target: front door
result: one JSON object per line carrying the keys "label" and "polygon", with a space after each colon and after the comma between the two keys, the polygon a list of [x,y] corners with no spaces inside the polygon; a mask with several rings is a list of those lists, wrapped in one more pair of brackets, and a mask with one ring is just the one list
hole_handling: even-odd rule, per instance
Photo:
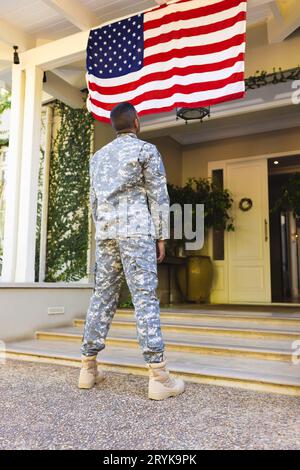
{"label": "front door", "polygon": [[232,213],[234,219],[235,231],[227,233],[227,248],[228,298],[229,302],[271,302],[270,258],[269,235],[268,180],[267,159],[245,161],[231,162],[225,163],[225,187],[231,191],[234,201]]}

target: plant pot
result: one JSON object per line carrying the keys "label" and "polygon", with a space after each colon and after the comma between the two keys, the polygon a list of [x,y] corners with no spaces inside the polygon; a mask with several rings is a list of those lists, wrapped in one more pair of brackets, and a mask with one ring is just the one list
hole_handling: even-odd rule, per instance
{"label": "plant pot", "polygon": [[206,256],[197,256],[193,255],[186,258],[186,264],[178,266],[177,273],[177,280],[181,293],[186,301],[200,303],[208,302],[209,301],[213,277],[213,266],[210,257]]}

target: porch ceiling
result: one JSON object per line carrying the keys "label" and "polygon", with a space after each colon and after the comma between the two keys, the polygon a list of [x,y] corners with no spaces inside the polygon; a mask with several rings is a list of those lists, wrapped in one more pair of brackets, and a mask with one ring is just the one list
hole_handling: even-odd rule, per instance
{"label": "porch ceiling", "polygon": [[[0,0],[0,19],[15,28],[26,33],[35,40],[53,40],[61,38],[104,22],[109,21],[115,18],[132,14],[155,6],[160,0],[119,0],[9,0]],[[248,25],[259,22],[266,21],[276,15],[276,0],[248,0]]]}
{"label": "porch ceiling", "polygon": [[225,117],[207,119],[202,123],[198,122],[190,123],[186,125],[182,122],[178,125],[175,119],[175,112],[173,116],[174,127],[170,127],[147,131],[147,124],[144,128],[145,130],[141,137],[146,139],[164,136],[169,136],[183,146],[237,137],[245,135],[252,135],[296,127],[300,127],[300,119],[299,106],[291,105],[282,107],[262,110],[235,115],[229,115]]}
{"label": "porch ceiling", "polygon": [[[10,80],[10,64],[11,44],[17,43],[21,45],[20,50],[36,47],[33,44],[37,45],[71,35],[81,30],[87,31],[92,27],[117,18],[135,13],[155,6],[160,0],[102,0],[9,0],[0,0],[0,53],[4,46],[5,57],[1,53],[0,68],[0,78],[6,85]],[[158,119],[151,116],[144,119],[144,128],[157,133],[157,127],[164,128],[168,135],[172,135],[172,127],[174,136],[183,145],[196,142],[216,139],[216,129],[220,138],[231,135],[236,135],[237,129],[244,127],[250,129],[245,115],[242,119],[241,126],[233,124],[231,131],[227,128],[230,115],[239,121],[234,115],[243,114],[255,114],[255,111],[266,111],[264,103],[268,102],[269,107],[282,107],[283,103],[278,101],[276,97],[258,97],[256,92],[252,100],[230,104],[228,108],[221,106],[214,107],[213,116],[210,123],[205,123],[199,129],[193,125],[188,126],[188,131],[184,130],[185,126],[173,124],[174,113],[161,114]],[[285,16],[285,11],[281,7],[290,7],[290,16],[295,0],[248,0],[247,26],[259,23],[277,24],[277,29],[273,27],[273,39],[276,40],[277,30],[282,41],[289,31],[296,26],[297,20],[296,15],[289,19],[290,23],[283,28],[279,27]],[[60,86],[64,83],[73,96],[86,86],[85,77],[85,64],[84,51],[73,63],[53,68],[52,72],[61,79]],[[289,120],[278,120],[275,115],[274,128],[286,126]],[[44,101],[50,99],[54,95],[44,87],[44,91],[48,91]],[[274,119],[274,112],[269,111],[269,117]],[[265,126],[261,121],[259,128],[264,130]],[[293,122],[297,121],[297,116],[293,113]],[[240,106],[244,107],[240,111],[235,108]],[[13,33],[9,38],[10,27]],[[290,104],[290,92],[288,98]]]}

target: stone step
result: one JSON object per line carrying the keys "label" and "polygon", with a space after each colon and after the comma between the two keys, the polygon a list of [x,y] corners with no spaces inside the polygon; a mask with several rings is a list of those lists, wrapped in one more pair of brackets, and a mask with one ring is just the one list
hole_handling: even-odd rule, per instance
{"label": "stone step", "polygon": [[[161,319],[168,320],[200,321],[213,322],[226,321],[227,324],[236,323],[243,323],[251,325],[260,324],[295,326],[300,329],[300,309],[294,312],[290,313],[263,311],[232,311],[216,309],[217,310],[203,308],[201,309],[186,309],[178,308],[174,309],[170,308],[161,308]],[[116,313],[116,317],[131,318],[134,316],[134,309],[118,309]]]}
{"label": "stone step", "polygon": [[[167,355],[170,372],[180,375],[186,380],[201,383],[206,383],[251,389],[256,390],[300,396],[300,365],[296,365],[282,361],[272,361],[260,359],[221,356],[215,355],[204,355],[187,352],[168,351]],[[6,357],[12,359],[52,363],[76,366],[80,366],[80,351],[79,344],[69,341],[50,341],[34,339],[8,343],[6,347]],[[114,371],[146,375],[147,371],[141,354],[133,348],[114,346],[110,346],[101,352],[98,357],[103,368]]]}
{"label": "stone step", "polygon": [[[230,323],[227,319],[221,318],[206,320],[201,318],[189,319],[185,319],[174,317],[168,318],[162,317],[161,320],[164,332],[173,332],[181,335],[183,334],[206,335],[237,336],[245,338],[259,338],[264,339],[287,340],[292,341],[300,339],[300,322],[297,326],[287,325],[269,325],[267,324],[261,325],[259,321],[255,324],[235,321]],[[113,321],[113,327],[120,329],[135,329],[136,325],[133,313],[118,313]],[[84,318],[78,318],[73,321],[74,326],[81,327],[84,325]]]}
{"label": "stone step", "polygon": [[[163,333],[167,351],[174,351],[193,352],[197,354],[221,355],[260,358],[291,362],[293,350],[292,341],[254,338],[245,338],[215,335],[183,334],[179,338],[178,333],[167,331]],[[35,339],[45,340],[81,342],[83,333],[83,327],[60,327],[40,330],[36,332]],[[113,322],[107,338],[106,344],[109,346],[132,347],[138,348],[139,347],[136,337],[136,332],[134,328],[120,328],[115,326]]]}

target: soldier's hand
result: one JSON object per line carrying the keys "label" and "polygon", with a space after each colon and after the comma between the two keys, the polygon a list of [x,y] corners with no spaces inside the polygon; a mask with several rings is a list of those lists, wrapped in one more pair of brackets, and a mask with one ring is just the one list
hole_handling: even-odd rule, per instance
{"label": "soldier's hand", "polygon": [[157,243],[157,262],[160,263],[162,262],[165,257],[165,241],[163,240],[158,240]]}

